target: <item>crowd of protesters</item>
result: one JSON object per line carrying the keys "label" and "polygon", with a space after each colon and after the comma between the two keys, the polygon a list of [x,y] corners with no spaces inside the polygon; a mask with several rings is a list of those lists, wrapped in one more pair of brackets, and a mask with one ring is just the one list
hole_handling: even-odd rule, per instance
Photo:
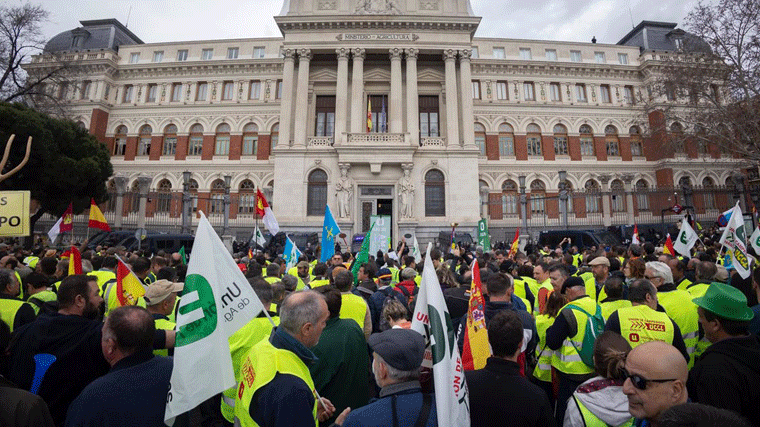
{"label": "crowd of protesters", "polygon": [[[555,248],[529,245],[513,254],[506,247],[486,251],[480,247],[432,248],[430,255],[462,351],[470,299],[473,261],[477,261],[485,300],[484,312],[491,355],[482,369],[466,372],[472,426],[760,425],[760,267],[747,279],[724,267],[719,245],[708,237],[701,240],[690,258],[666,254],[652,243],[606,248],[571,246],[568,238]],[[177,420],[174,425],[343,426],[448,426],[451,421],[438,418],[431,370],[422,367],[426,339],[410,328],[424,268],[402,240],[394,251],[380,252],[358,267],[353,253],[337,253],[325,263],[317,262],[319,248],[309,248],[290,269],[284,259],[260,252],[232,254],[266,310],[228,339],[238,386],[213,397]],[[68,252],[40,245],[30,250],[14,244],[0,244],[0,414],[0,425],[17,426],[162,426],[172,367],[175,322],[187,266],[180,253],[130,253],[119,247],[81,248],[83,274],[68,275]],[[115,278],[120,258],[147,289],[136,305],[120,307]],[[595,326],[605,329],[595,338],[589,335]]]}

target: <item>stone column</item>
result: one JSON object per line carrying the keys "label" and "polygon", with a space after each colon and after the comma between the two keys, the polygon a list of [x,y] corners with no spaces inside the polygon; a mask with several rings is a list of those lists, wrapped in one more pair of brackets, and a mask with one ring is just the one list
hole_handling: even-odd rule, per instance
{"label": "stone column", "polygon": [[527,205],[526,182],[526,176],[521,175],[518,176],[520,196],[520,207],[521,211],[522,227],[523,232],[520,236],[520,240],[527,241],[529,234],[527,219]]}
{"label": "stone column", "polygon": [[347,48],[340,48],[336,50],[338,65],[337,72],[336,93],[335,128],[334,141],[335,145],[339,145],[343,142],[344,134],[346,130],[348,107],[348,61],[350,50]]}
{"label": "stone column", "polygon": [[137,178],[138,182],[139,194],[139,214],[138,218],[137,227],[140,231],[145,229],[145,220],[146,216],[147,200],[149,189],[150,184],[152,180],[149,176],[141,176]]}
{"label": "stone column", "polygon": [[363,63],[365,55],[365,50],[361,48],[352,49],[353,59],[352,84],[351,121],[351,125],[350,129],[351,133],[364,133],[366,130],[366,113],[363,113],[363,98],[364,88],[363,73]]}
{"label": "stone column", "polygon": [[298,50],[299,63],[298,76],[295,105],[296,106],[294,126],[294,146],[305,147],[306,143],[309,85],[309,69],[311,57],[311,49],[303,48]]}
{"label": "stone column", "polygon": [[189,187],[191,176],[191,171],[184,171],[183,174],[182,218],[182,233],[190,233],[191,229],[191,225],[190,224],[191,220],[192,208],[192,199],[189,191]]}
{"label": "stone column", "polygon": [[390,48],[391,72],[391,85],[389,101],[389,115],[390,120],[389,127],[390,133],[402,133],[403,129],[402,110],[403,112],[402,101],[402,80],[401,61],[402,49],[398,48]]}
{"label": "stone column", "polygon": [[459,118],[458,111],[457,92],[456,63],[457,51],[452,49],[448,49],[443,52],[445,67],[445,81],[446,103],[447,133],[447,146],[459,145]]}
{"label": "stone column", "polygon": [[603,214],[603,222],[605,227],[611,226],[611,215],[610,192],[610,188],[609,184],[611,179],[611,175],[600,175],[599,179],[601,183],[601,187]]}
{"label": "stone column", "polygon": [[625,174],[621,177],[625,185],[626,199],[626,206],[628,221],[629,224],[635,224],[634,213],[633,192],[633,188],[632,183],[634,176],[631,174]]}
{"label": "stone column", "polygon": [[114,217],[114,229],[118,230],[122,228],[123,212],[124,199],[123,198],[126,191],[127,178],[123,176],[115,176],[114,181],[116,192],[116,197]]}
{"label": "stone column", "polygon": [[476,148],[474,140],[474,128],[473,101],[471,69],[470,59],[472,53],[470,49],[459,50],[460,62],[461,105],[462,110],[461,114],[462,120],[463,145],[469,148]]}
{"label": "stone column", "polygon": [[560,214],[563,228],[568,230],[568,204],[567,177],[567,173],[564,169],[558,172],[559,176],[559,192]]}
{"label": "stone column", "polygon": [[282,87],[281,107],[279,129],[279,135],[280,147],[286,147],[290,145],[291,137],[291,129],[292,117],[291,119],[293,97],[292,99],[292,89],[294,70],[294,61],[295,49],[286,49],[283,49],[284,60]]}
{"label": "stone column", "polygon": [[405,49],[406,59],[406,97],[407,119],[407,131],[409,134],[409,141],[411,146],[415,147],[419,146],[419,111],[418,103],[419,101],[417,79],[417,63],[418,49],[414,48]]}
{"label": "stone column", "polygon": [[225,175],[224,177],[225,189],[224,187],[223,210],[224,211],[222,237],[225,241],[225,243],[228,239],[231,245],[231,236],[229,236],[229,228],[230,206],[231,203],[230,192],[231,175]]}

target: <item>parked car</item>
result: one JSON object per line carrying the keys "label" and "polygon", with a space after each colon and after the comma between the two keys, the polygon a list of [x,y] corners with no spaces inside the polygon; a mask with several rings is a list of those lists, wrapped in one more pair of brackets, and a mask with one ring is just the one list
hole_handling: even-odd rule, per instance
{"label": "parked car", "polygon": [[[457,244],[464,247],[473,245],[474,241],[471,234],[466,232],[455,232],[454,239]],[[438,236],[437,243],[438,247],[442,250],[449,249],[451,246],[451,231],[441,231]]]}
{"label": "parked car", "polygon": [[121,241],[119,245],[125,247],[127,251],[135,251],[139,248],[144,251],[150,256],[162,250],[168,253],[178,252],[183,246],[187,255],[191,252],[194,240],[193,234],[148,234],[145,238],[140,241],[133,235]]}
{"label": "parked car", "polygon": [[576,246],[581,250],[594,246],[598,248],[603,247],[610,247],[622,244],[621,239],[612,233],[606,230],[547,230],[540,233],[538,240],[538,245],[542,247],[547,246],[551,248],[557,247],[563,239],[569,237],[571,240],[571,245]]}
{"label": "parked car", "polygon": [[[101,231],[89,239],[87,245],[87,249],[94,249],[98,246],[106,246],[113,247],[128,237],[136,235],[136,230],[117,230],[115,231]],[[159,233],[147,231],[149,235],[157,234]]]}

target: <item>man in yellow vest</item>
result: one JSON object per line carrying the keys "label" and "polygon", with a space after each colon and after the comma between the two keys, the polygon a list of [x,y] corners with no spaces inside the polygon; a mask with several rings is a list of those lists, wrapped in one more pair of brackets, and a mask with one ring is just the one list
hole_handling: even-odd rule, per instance
{"label": "man in yellow vest", "polygon": [[697,307],[692,301],[691,295],[686,291],[678,290],[673,282],[672,272],[669,266],[665,263],[657,261],[646,262],[645,276],[657,289],[658,302],[665,310],[668,315],[679,326],[690,358],[689,367],[693,366],[699,334],[699,325]]}
{"label": "man in yellow vest", "polygon": [[35,313],[33,308],[27,303],[19,299],[20,289],[20,284],[17,279],[15,272],[13,270],[2,268],[0,271],[0,320],[7,324],[11,332],[15,329],[27,323],[32,322],[35,318]]}
{"label": "man in yellow vest", "polygon": [[281,269],[279,264],[273,262],[269,264],[266,268],[266,275],[264,278],[267,282],[271,284],[281,281]]}
{"label": "man in yellow vest", "polygon": [[329,285],[330,281],[327,277],[327,264],[319,262],[314,266],[313,271],[314,277],[309,286],[313,289],[322,286]]}
{"label": "man in yellow vest", "polygon": [[671,258],[667,263],[671,270],[676,288],[682,290],[686,290],[689,285],[693,282],[684,276],[686,266],[685,262],[677,258]]}
{"label": "man in yellow vest", "polygon": [[538,288],[536,294],[536,306],[538,306],[538,313],[542,312],[548,298],[549,294],[553,289],[549,274],[549,267],[547,263],[543,262],[539,262],[534,267],[533,276],[538,284]]}
{"label": "man in yellow vest", "polygon": [[657,310],[657,290],[648,279],[637,279],[629,285],[629,296],[632,306],[619,309],[610,315],[605,325],[605,330],[609,330],[619,334],[628,341],[632,349],[646,342],[658,340],[672,345],[680,351],[688,363],[689,357],[680,330],[675,322],[665,313]]}
{"label": "man in yellow vest", "polygon": [[592,267],[592,272],[594,279],[594,287],[589,290],[590,286],[587,286],[586,293],[593,299],[598,302],[606,297],[606,293],[604,290],[604,284],[609,276],[610,265],[609,258],[601,256],[595,258],[587,264]]}
{"label": "man in yellow vest", "polygon": [[26,287],[28,298],[27,303],[31,306],[35,313],[35,315],[39,315],[40,311],[47,312],[57,311],[58,306],[57,301],[57,295],[53,292],[47,289],[48,281],[46,277],[40,273],[32,272],[23,279]]}
{"label": "man in yellow vest", "polygon": [[702,262],[698,262],[695,269],[695,282],[688,285],[683,289],[690,293],[693,298],[697,298],[704,295],[718,272],[718,268],[716,264],[710,261],[706,261]]}
{"label": "man in yellow vest", "polygon": [[113,256],[106,256],[103,260],[100,270],[92,271],[89,275],[97,277],[97,281],[101,296],[103,296],[108,281],[116,278],[115,272],[117,267],[118,263],[117,259]]}
{"label": "man in yellow vest", "polygon": [[[146,308],[154,320],[156,329],[167,330],[171,331],[175,329],[176,324],[170,320],[168,316],[174,311],[175,304],[177,297],[177,293],[183,291],[184,283],[172,282],[164,279],[156,281],[149,286],[143,296],[146,306]],[[173,342],[171,346],[167,345],[167,349],[154,349],[153,353],[156,355],[165,356],[173,355]]]}
{"label": "man in yellow vest", "polygon": [[582,346],[589,317],[583,312],[569,307],[570,305],[581,308],[587,313],[595,313],[597,305],[593,299],[586,295],[586,288],[582,279],[578,277],[570,277],[564,281],[561,290],[569,302],[559,313],[552,326],[547,329],[546,336],[546,346],[551,350],[556,350],[551,363],[559,375],[559,386],[555,416],[558,426],[564,422],[564,414],[568,400],[579,385],[594,376],[594,369],[583,362],[578,351]]}
{"label": "man in yellow vest", "polygon": [[[240,366],[244,358],[251,348],[261,340],[269,337],[274,326],[279,325],[279,318],[274,312],[270,311],[273,294],[271,286],[261,278],[248,279],[267,313],[263,311],[257,316],[228,338],[233,367],[233,371],[236,377],[236,381],[239,385],[241,380],[240,373]],[[230,423],[234,422],[235,397],[237,393],[237,386],[223,391],[221,401],[221,414]]]}
{"label": "man in yellow vest", "polygon": [[368,338],[372,331],[372,323],[370,311],[366,301],[360,296],[356,295],[351,292],[351,287],[353,284],[353,275],[348,270],[340,270],[334,276],[334,285],[342,293],[342,303],[340,311],[340,318],[347,319],[353,319],[359,326],[363,330],[365,338]]}
{"label": "man in yellow vest", "polygon": [[[276,327],[269,338],[261,340],[244,356],[239,373],[241,379],[235,399],[235,423],[240,426],[281,427],[318,425],[318,421],[326,420],[334,414],[334,406],[327,398],[318,399],[312,378],[307,365],[316,358],[310,349],[317,344],[329,316],[328,308],[323,296],[313,291],[308,290],[288,295],[280,306],[280,326]],[[348,412],[348,407],[335,421],[341,425]]]}
{"label": "man in yellow vest", "polygon": [[607,279],[604,285],[604,289],[606,289],[606,297],[598,302],[601,309],[604,319],[608,319],[610,315],[620,308],[630,307],[632,303],[628,300],[623,298],[623,281],[620,277],[612,276]]}

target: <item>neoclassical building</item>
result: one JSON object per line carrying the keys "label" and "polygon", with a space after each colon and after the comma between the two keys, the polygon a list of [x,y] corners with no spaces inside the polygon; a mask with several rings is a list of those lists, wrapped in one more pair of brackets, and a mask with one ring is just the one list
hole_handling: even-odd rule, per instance
{"label": "neoclassical building", "polygon": [[[481,19],[473,14],[468,0],[285,0],[281,13],[274,17],[283,37],[145,44],[116,20],[81,21],[82,27],[59,34],[27,67],[30,73],[46,69],[54,52],[76,65],[76,79],[49,89],[65,100],[69,114],[110,148],[117,181],[134,190],[140,180],[157,194],[176,194],[183,189],[183,173],[187,170],[195,207],[213,215],[220,212],[218,204],[228,179],[232,200],[229,220],[239,233],[250,232],[254,188],[263,188],[284,231],[319,231],[327,202],[347,235],[367,230],[371,215],[391,215],[394,236],[412,231],[424,240],[458,222],[460,229],[473,230],[481,216],[490,218],[491,228],[513,229],[521,224],[519,195],[522,187],[530,199],[526,216],[543,219],[533,227],[560,226],[559,188],[570,192],[568,211],[572,224],[586,227],[659,221],[659,198],[645,196],[657,188],[730,185],[737,161],[709,145],[668,145],[669,133],[684,132],[683,125],[657,112],[645,113],[646,87],[664,56],[682,49],[685,33],[669,23],[644,21],[615,44],[566,42],[473,37]],[[176,222],[180,214],[179,197],[151,197],[147,216]],[[713,195],[692,202],[702,214],[721,208]]]}

